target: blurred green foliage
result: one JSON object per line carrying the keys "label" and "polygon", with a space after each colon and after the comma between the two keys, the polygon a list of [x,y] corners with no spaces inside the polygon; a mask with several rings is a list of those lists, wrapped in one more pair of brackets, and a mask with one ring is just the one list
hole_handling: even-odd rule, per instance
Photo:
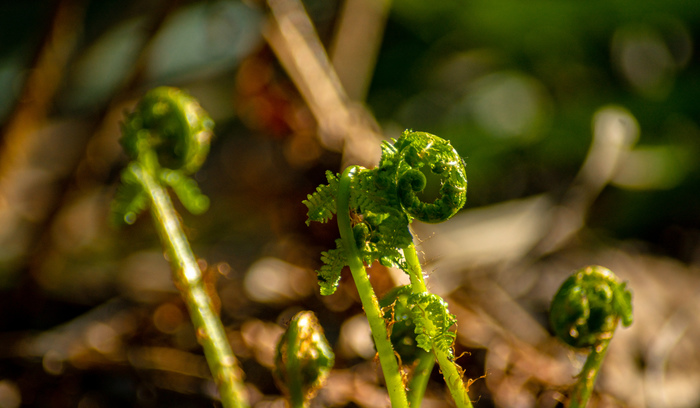
{"label": "blurred green foliage", "polygon": [[571,181],[585,156],[592,138],[592,117],[599,108],[616,104],[630,111],[641,127],[638,149],[645,152],[643,175],[638,171],[635,185],[618,185],[607,189],[596,207],[590,224],[620,238],[641,238],[688,260],[693,255],[673,249],[674,226],[700,227],[698,215],[700,171],[694,158],[700,151],[699,111],[693,97],[700,92],[698,57],[696,53],[700,3],[681,1],[546,1],[524,2],[511,0],[431,1],[406,0],[394,2],[368,102],[385,127],[424,129],[446,138],[467,158],[470,188],[467,208],[543,192],[560,191]]}

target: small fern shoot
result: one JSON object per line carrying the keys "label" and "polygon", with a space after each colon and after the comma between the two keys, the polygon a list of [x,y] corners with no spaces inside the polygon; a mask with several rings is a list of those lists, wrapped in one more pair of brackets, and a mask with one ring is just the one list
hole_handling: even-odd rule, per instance
{"label": "small fern shoot", "polygon": [[[408,304],[415,336],[411,341],[423,350],[418,358],[437,360],[445,376],[445,380],[458,407],[471,407],[461,375],[461,369],[456,366],[452,349],[455,335],[451,329],[455,322],[454,316],[449,313],[443,299],[427,292],[409,226],[414,219],[429,223],[442,222],[454,216],[466,202],[467,181],[464,161],[448,141],[424,132],[405,131],[399,139],[381,144],[382,154],[378,167],[371,169],[355,166],[348,167],[341,175],[327,174],[328,184],[320,186],[303,202],[308,208],[307,221],[326,222],[336,213],[341,238],[336,243],[336,248],[322,253],[323,266],[317,271],[322,295],[334,293],[340,281],[340,272],[345,265],[349,266],[369,322],[393,407],[404,407],[408,405],[406,391],[399,371],[391,340],[407,340],[405,335],[389,337],[388,322],[386,313],[381,310],[364,268],[376,261],[386,266],[397,267],[408,273],[412,283]],[[414,397],[422,395],[430,371],[424,369],[411,386],[413,407],[417,403]],[[440,183],[433,196],[425,191],[429,181]],[[420,363],[423,368],[433,365]]]}

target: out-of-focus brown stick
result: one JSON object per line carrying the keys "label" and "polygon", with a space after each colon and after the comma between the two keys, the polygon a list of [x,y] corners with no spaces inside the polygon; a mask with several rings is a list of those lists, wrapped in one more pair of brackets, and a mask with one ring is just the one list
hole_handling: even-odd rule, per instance
{"label": "out-of-focus brown stick", "polygon": [[350,99],[354,101],[364,101],[369,87],[379,51],[388,13],[390,8],[391,0],[346,0],[341,12],[337,30],[330,48],[331,61]]}
{"label": "out-of-focus brown stick", "polygon": [[88,170],[89,176],[75,173],[73,178],[80,179],[81,188],[87,188],[86,184],[95,185],[104,183],[115,163],[121,158],[123,153],[118,141],[121,136],[119,127],[123,117],[125,108],[131,109],[137,100],[134,95],[139,88],[143,86],[154,39],[166,22],[168,18],[180,5],[181,0],[171,0],[164,3],[152,12],[149,23],[145,28],[141,36],[142,40],[140,50],[133,62],[130,71],[116,89],[109,102],[98,115],[99,119],[94,126],[92,134],[86,146],[80,161],[76,166],[75,170]]}
{"label": "out-of-focus brown stick", "polygon": [[352,163],[370,167],[377,164],[380,156],[379,142],[382,138],[371,115],[361,108],[351,104],[333,68],[308,16],[299,0],[267,0],[272,14],[264,31],[265,38],[307,103],[319,126],[319,137],[326,148],[338,151],[342,149],[344,164]]}
{"label": "out-of-focus brown stick", "polygon": [[[111,99],[110,104],[85,121],[73,121],[58,126],[48,120],[47,116],[65,75],[70,57],[75,47],[84,15],[84,0],[61,0],[44,43],[39,50],[19,103],[5,128],[4,143],[0,156],[0,248],[0,269],[9,272],[0,276],[0,284],[13,276],[12,272],[24,268],[30,270],[39,266],[46,257],[31,257],[32,253],[45,253],[51,225],[55,216],[74,190],[70,187],[80,178],[83,188],[85,179],[93,180],[109,173],[107,167],[116,159],[116,155],[103,155],[103,171],[97,177],[88,160],[89,143],[104,133],[105,128],[115,125],[121,117],[124,101],[140,82],[151,41],[167,17],[179,2],[173,1],[157,10],[143,36],[143,46],[123,84]],[[78,169],[89,169],[90,177],[80,177],[77,173]],[[53,159],[48,161],[42,158],[48,155]],[[110,114],[117,109],[120,115]]]}
{"label": "out-of-focus brown stick", "polygon": [[585,160],[575,179],[557,207],[553,210],[551,223],[547,232],[540,241],[532,250],[530,255],[537,258],[555,251],[560,248],[581,230],[585,224],[588,211],[605,186],[612,180],[620,164],[639,138],[639,126],[633,116],[625,110],[614,107],[607,107],[600,109],[593,117],[593,139]]}
{"label": "out-of-focus brown stick", "polygon": [[[50,184],[58,177],[65,175],[65,162],[75,158],[73,149],[75,138],[71,136],[68,141],[51,138],[55,129],[45,130],[54,99],[76,45],[85,9],[84,0],[59,0],[56,4],[48,30],[38,50],[17,102],[3,129],[3,142],[0,151],[0,248],[0,271],[11,271],[30,246],[35,233],[35,224],[46,220],[47,202],[55,191]],[[12,273],[2,273],[0,277],[0,282],[5,283],[13,278]],[[65,150],[61,152],[54,143],[61,143]],[[44,158],[48,156],[54,159],[49,161]],[[55,151],[63,154],[49,154]]]}
{"label": "out-of-focus brown stick", "polygon": [[35,62],[25,82],[20,96],[12,114],[4,127],[3,144],[0,154],[0,179],[3,179],[18,161],[26,160],[26,138],[44,125],[48,112],[64,73],[69,59],[75,47],[79,31],[85,8],[82,0],[61,0],[56,5],[50,27],[44,41],[39,48]]}
{"label": "out-of-focus brown stick", "polygon": [[[121,86],[117,87],[109,102],[88,120],[89,124],[85,128],[74,144],[71,158],[64,158],[64,173],[55,175],[51,181],[54,198],[46,206],[45,211],[31,232],[31,236],[25,246],[27,262],[22,266],[30,271],[40,269],[42,264],[49,258],[45,256],[31,256],[35,254],[50,253],[53,244],[50,239],[53,224],[57,214],[74,196],[75,188],[85,190],[99,186],[105,181],[111,166],[119,159],[121,150],[117,140],[120,134],[118,130],[124,108],[135,89],[141,84],[154,38],[168,17],[179,5],[179,0],[172,0],[154,10],[150,16],[150,22],[143,31],[140,50],[133,62],[131,70],[124,78]],[[38,186],[35,188],[44,188],[47,186]],[[49,149],[56,146],[50,145]]]}

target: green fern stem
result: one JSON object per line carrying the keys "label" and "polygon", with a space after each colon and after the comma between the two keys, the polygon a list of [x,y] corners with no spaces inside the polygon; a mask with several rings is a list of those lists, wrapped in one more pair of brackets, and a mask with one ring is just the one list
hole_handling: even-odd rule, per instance
{"label": "green fern stem", "polygon": [[408,385],[407,390],[409,405],[412,408],[420,408],[422,403],[426,388],[435,363],[435,356],[431,353],[421,349],[417,352],[419,353],[418,362],[415,367],[410,381]]}
{"label": "green fern stem", "polygon": [[[443,374],[445,381],[456,404],[460,408],[467,407],[471,408],[472,404],[469,398],[467,390],[462,379],[461,371],[452,357],[442,349],[438,347],[433,347],[433,353]],[[408,268],[413,294],[428,293],[418,255],[414,243],[403,250]],[[432,328],[432,324],[429,319],[425,319],[425,325]],[[413,379],[411,385],[413,387]]]}
{"label": "green fern stem", "polygon": [[[143,187],[150,198],[152,215],[163,244],[166,248],[172,265],[174,280],[186,303],[199,341],[202,346],[215,382],[218,387],[222,403],[225,408],[247,408],[241,372],[238,367],[238,361],[232,352],[222,324],[212,305],[211,300],[204,286],[201,272],[166,190],[156,179],[152,172],[141,162],[152,163],[157,159],[148,157],[141,160],[132,162],[128,169]],[[147,157],[154,153],[146,153]]]}
{"label": "green fern stem", "polygon": [[356,244],[349,213],[350,191],[352,180],[359,168],[355,166],[346,168],[339,181],[337,200],[337,218],[340,235],[346,247],[348,255],[348,264],[354,280],[365,312],[368,320],[381,365],[390,399],[392,408],[408,408],[408,402],[398,364],[383,316],[376,296],[370,282],[364,266],[360,252]]}
{"label": "green fern stem", "polygon": [[434,352],[446,383],[455,402],[456,406],[461,408],[466,407],[472,408],[472,404],[470,400],[462,378],[462,373],[454,361],[444,352],[438,349],[434,348]]}
{"label": "green fern stem", "polygon": [[403,251],[407,266],[413,294],[424,293],[428,292],[423,275],[423,273],[414,243],[403,249]]}
{"label": "green fern stem", "polygon": [[[408,397],[411,408],[420,408],[422,401],[429,379],[431,373],[435,363],[435,356],[427,351],[420,349],[419,354],[418,361],[408,386]],[[409,276],[411,283],[411,289],[412,293],[426,293],[427,289],[415,247],[412,243],[409,247],[403,250],[404,255],[409,272]]]}
{"label": "green fern stem", "polygon": [[577,381],[572,392],[572,397],[569,408],[585,408],[590,398],[599,372],[603,361],[607,352],[609,343],[611,339],[603,339],[596,346],[592,347]]}
{"label": "green fern stem", "polygon": [[310,402],[317,392],[325,383],[334,364],[335,357],[316,316],[310,311],[300,311],[291,320],[288,327],[277,344],[275,359],[275,368],[273,372],[278,384],[289,398],[290,408],[304,408],[310,406]]}
{"label": "green fern stem", "polygon": [[290,375],[288,376],[289,386],[288,384],[290,399],[289,401],[292,408],[303,408],[307,406],[303,390],[301,365],[299,360],[297,357],[300,345],[298,339],[298,325],[291,323],[289,328],[290,332],[287,339],[287,351],[290,356],[295,356],[295,358],[290,358],[287,363],[287,369]]}

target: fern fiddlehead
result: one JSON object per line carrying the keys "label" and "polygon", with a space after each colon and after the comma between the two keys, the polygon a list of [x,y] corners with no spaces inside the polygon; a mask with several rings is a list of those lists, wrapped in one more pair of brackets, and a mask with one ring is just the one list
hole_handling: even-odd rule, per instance
{"label": "fern fiddlehead", "polygon": [[568,345],[577,348],[590,348],[590,352],[572,392],[570,408],[584,408],[590,397],[601,365],[617,325],[621,321],[625,327],[631,325],[633,320],[632,309],[632,294],[626,287],[626,283],[620,281],[616,275],[608,269],[600,266],[588,266],[577,271],[565,281],[554,296],[550,310],[550,321],[555,334]]}
{"label": "fern fiddlehead", "polygon": [[335,357],[326,339],[322,328],[313,312],[303,311],[296,314],[291,320],[287,329],[279,341],[276,350],[274,375],[281,387],[289,397],[291,408],[297,408],[307,407],[309,401],[324,384],[333,366]]}
{"label": "fern fiddlehead", "polygon": [[159,87],[148,92],[139,102],[133,112],[128,114],[122,124],[122,136],[120,143],[132,162],[122,173],[123,183],[118,192],[113,207],[113,221],[117,224],[134,222],[137,216],[147,208],[147,193],[140,187],[133,174],[134,163],[156,176],[160,183],[172,188],[184,207],[193,214],[200,214],[207,210],[209,203],[208,198],[202,194],[194,180],[189,177],[201,167],[208,153],[214,125],[212,120],[195,99],[177,88],[167,87]]}
{"label": "fern fiddlehead", "polygon": [[133,223],[140,212],[150,207],[154,222],[172,265],[173,277],[186,303],[194,326],[220,395],[224,407],[247,408],[248,404],[243,394],[242,376],[236,359],[232,352],[221,322],[204,285],[202,275],[165,187],[170,186],[186,208],[193,213],[201,213],[208,205],[208,200],[189,176],[200,168],[208,153],[213,123],[195,99],[175,88],[161,87],[147,93],[132,113],[128,114],[122,127],[123,137],[120,142],[132,160],[122,172],[122,184],[118,190],[112,207],[113,219],[118,223]]}
{"label": "fern fiddlehead", "polygon": [[134,112],[128,114],[122,125],[123,136],[120,141],[124,149],[132,159],[136,159],[146,151],[155,151],[158,156],[159,167],[175,170],[180,170],[189,176],[197,171],[204,162],[208,153],[214,124],[212,120],[195,99],[179,89],[170,87],[159,87],[148,92],[139,102]]}
{"label": "fern fiddlehead", "polygon": [[[462,159],[448,141],[430,134],[422,132],[412,132],[406,137],[396,142],[395,147],[402,160],[398,168],[398,194],[402,205],[407,214],[421,221],[429,223],[437,223],[447,220],[463,207],[466,201],[467,181],[464,166]],[[424,190],[427,182],[425,172],[429,172],[441,178],[441,184],[438,197],[431,203],[421,200],[417,194]]]}
{"label": "fern fiddlehead", "polygon": [[[308,221],[326,222],[332,215],[333,193],[338,197],[335,201],[341,240],[337,240],[337,249],[322,253],[324,265],[318,273],[322,294],[332,294],[337,286],[340,267],[349,265],[361,296],[363,291],[370,293],[369,298],[375,297],[370,285],[358,284],[358,275],[365,275],[364,265],[377,261],[384,265],[397,267],[408,273],[411,279],[411,311],[420,348],[434,355],[440,365],[457,405],[462,408],[471,406],[461,378],[461,371],[454,363],[452,348],[454,334],[449,330],[453,323],[444,301],[437,296],[427,293],[409,225],[415,219],[430,223],[442,222],[456,214],[466,202],[467,180],[463,161],[448,141],[427,133],[407,131],[392,144],[386,142],[382,144],[382,156],[378,168],[368,169],[357,166],[348,169],[339,177],[328,174],[329,184],[320,187],[303,202],[308,207]],[[363,305],[368,316],[385,376],[389,375],[383,361],[383,340],[375,332],[386,331],[386,325],[374,327],[370,314],[379,314],[368,310],[368,304],[377,302],[375,298]],[[440,184],[435,198],[424,192],[429,180]],[[328,275],[329,270],[337,271],[338,275]],[[396,359],[392,356],[386,356],[385,360]],[[341,180],[336,187],[335,179]],[[351,223],[349,214],[353,214]]]}
{"label": "fern fiddlehead", "polygon": [[[463,160],[448,141],[427,133],[406,131],[393,145],[385,141],[382,145],[382,157],[377,168],[367,169],[357,166],[351,179],[348,210],[355,215],[356,245],[360,250],[363,261],[368,264],[378,261],[384,265],[398,267],[409,273],[403,251],[412,245],[413,238],[409,230],[409,224],[414,219],[430,223],[445,221],[454,215],[466,203],[467,181]],[[303,202],[308,208],[308,225],[311,221],[327,222],[335,212],[339,176],[327,171],[328,184],[322,185]],[[440,181],[439,194],[431,203],[421,198],[421,191],[427,186],[425,172]],[[328,264],[336,261],[334,254],[323,262]]]}

